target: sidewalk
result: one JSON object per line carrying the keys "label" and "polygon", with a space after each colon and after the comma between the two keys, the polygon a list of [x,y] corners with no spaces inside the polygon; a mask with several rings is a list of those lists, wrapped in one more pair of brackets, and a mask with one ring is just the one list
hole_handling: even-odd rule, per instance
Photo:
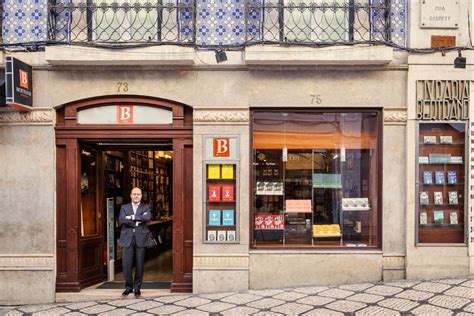
{"label": "sidewalk", "polygon": [[0,314],[13,315],[31,314],[36,315],[56,314],[79,315],[89,314],[110,315],[124,315],[128,314],[143,315],[157,314],[190,315],[305,315],[388,315],[412,314],[425,315],[474,315],[474,275],[464,278],[442,279],[422,281],[404,281],[380,283],[370,283],[346,285],[328,287],[324,286],[317,286],[267,290],[254,290],[235,293],[203,294],[175,294],[135,299],[132,295],[124,299],[120,297],[121,291],[117,291],[117,299],[70,303],[8,307],[0,307]]}

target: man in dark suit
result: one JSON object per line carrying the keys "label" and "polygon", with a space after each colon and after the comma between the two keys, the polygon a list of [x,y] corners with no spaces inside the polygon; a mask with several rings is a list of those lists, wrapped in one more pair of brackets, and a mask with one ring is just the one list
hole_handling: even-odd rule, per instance
{"label": "man in dark suit", "polygon": [[[119,217],[119,221],[121,225],[121,230],[119,244],[122,248],[123,257],[122,261],[124,277],[126,282],[125,286],[125,290],[121,295],[126,296],[133,291],[136,297],[140,297],[143,277],[145,254],[146,247],[149,243],[151,236],[147,223],[151,218],[149,206],[141,203],[142,196],[142,192],[140,188],[133,188],[130,195],[132,203],[126,204],[121,207]],[[132,269],[134,256],[135,260],[136,269],[134,278],[132,278]]]}

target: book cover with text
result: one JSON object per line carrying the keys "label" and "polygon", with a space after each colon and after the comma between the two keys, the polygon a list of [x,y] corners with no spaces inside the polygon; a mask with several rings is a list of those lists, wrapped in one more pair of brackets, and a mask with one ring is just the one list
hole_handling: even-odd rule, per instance
{"label": "book cover with text", "polygon": [[220,201],[221,197],[220,186],[218,185],[209,185],[208,188],[208,201],[211,202],[216,202]]}
{"label": "book cover with text", "polygon": [[234,177],[234,169],[232,164],[223,164],[222,167],[222,179],[233,179]]}
{"label": "book cover with text", "polygon": [[233,202],[234,200],[234,186],[232,185],[223,185],[222,188],[222,201],[225,202]]}
{"label": "book cover with text", "polygon": [[208,165],[208,179],[220,179],[220,165],[215,164],[212,164]]}
{"label": "book cover with text", "polygon": [[223,210],[222,213],[223,225],[228,226],[236,225],[235,224],[234,210]]}
{"label": "book cover with text", "polygon": [[209,210],[209,218],[208,225],[211,226],[220,226],[221,224],[221,211],[219,210]]}

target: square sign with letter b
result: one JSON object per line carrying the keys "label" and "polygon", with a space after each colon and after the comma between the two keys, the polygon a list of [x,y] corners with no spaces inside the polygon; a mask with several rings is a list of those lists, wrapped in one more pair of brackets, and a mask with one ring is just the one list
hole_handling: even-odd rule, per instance
{"label": "square sign with letter b", "polygon": [[118,105],[117,110],[117,123],[120,124],[133,124],[133,105]]}
{"label": "square sign with letter b", "polygon": [[216,157],[229,157],[230,155],[230,138],[214,138],[213,141],[213,156]]}

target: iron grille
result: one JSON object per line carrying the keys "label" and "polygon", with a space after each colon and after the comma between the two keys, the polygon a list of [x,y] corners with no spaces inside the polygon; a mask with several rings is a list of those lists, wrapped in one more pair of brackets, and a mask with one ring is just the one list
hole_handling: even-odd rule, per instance
{"label": "iron grille", "polygon": [[[49,42],[86,43],[91,45],[110,44],[124,45],[129,44],[153,45],[162,44],[182,44],[206,47],[206,42],[203,35],[198,33],[207,20],[201,18],[194,0],[121,0],[70,0],[49,0],[48,5],[49,13],[48,32]],[[241,5],[241,9],[245,11],[244,18],[245,25],[244,32],[231,42],[220,46],[242,46],[259,43],[300,44],[343,44],[385,42],[390,42],[390,1],[384,0],[243,0],[231,2],[235,5]]]}

